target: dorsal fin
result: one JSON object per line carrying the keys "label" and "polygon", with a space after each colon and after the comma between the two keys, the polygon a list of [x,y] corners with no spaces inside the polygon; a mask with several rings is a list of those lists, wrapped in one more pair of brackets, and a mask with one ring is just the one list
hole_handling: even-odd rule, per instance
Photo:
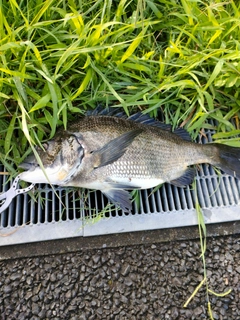
{"label": "dorsal fin", "polygon": [[[172,132],[172,127],[170,124],[166,124],[155,119],[146,114],[143,114],[140,112],[137,113],[132,115],[127,119],[132,121],[137,122],[151,126],[159,127],[160,128],[167,131]],[[191,141],[191,138],[189,134],[185,129],[182,128],[178,128],[174,130],[173,133],[185,140],[190,141]]]}
{"label": "dorsal fin", "polygon": [[160,129],[171,131],[172,128],[171,125],[165,124],[156,120],[155,119],[150,117],[150,116],[146,114],[142,114],[141,112],[137,112],[129,117],[128,120],[129,120],[140,123],[145,124],[150,126],[154,126],[162,128]]}
{"label": "dorsal fin", "polygon": [[175,129],[173,133],[177,135],[183,139],[184,140],[188,141],[192,141],[191,137],[188,132],[184,129],[179,127],[180,128]]}
{"label": "dorsal fin", "polygon": [[105,116],[112,116],[125,119],[139,123],[160,128],[163,130],[167,131],[172,132],[178,136],[184,140],[191,141],[191,138],[189,134],[186,130],[182,128],[178,128],[173,131],[172,131],[172,127],[170,124],[166,124],[155,119],[150,117],[148,114],[144,114],[140,112],[138,112],[134,114],[129,117],[122,111],[122,108],[115,106],[117,107],[104,107],[100,104],[93,110],[91,110],[86,113],[87,116],[94,116],[98,115]]}
{"label": "dorsal fin", "polygon": [[121,108],[117,107],[104,107],[100,104],[93,110],[89,110],[86,112],[86,116],[95,116],[99,115],[104,116],[112,116],[126,119],[127,117],[127,116],[123,111]]}

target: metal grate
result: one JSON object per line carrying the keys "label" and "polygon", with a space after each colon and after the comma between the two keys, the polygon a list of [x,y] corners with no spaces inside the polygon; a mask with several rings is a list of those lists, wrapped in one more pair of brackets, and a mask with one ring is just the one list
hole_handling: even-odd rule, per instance
{"label": "metal grate", "polygon": [[[83,236],[88,236],[157,229],[197,225],[197,216],[195,208],[195,192],[190,187],[178,188],[169,184],[165,184],[155,192],[151,189],[139,191],[139,206],[134,202],[132,214],[128,214],[111,207],[100,220],[93,218],[100,213],[107,204],[106,198],[98,191],[80,191],[75,189],[55,188],[55,192],[47,185],[39,184],[34,195],[35,199],[26,193],[16,197],[10,207],[0,215],[0,246],[6,245]],[[198,201],[202,209],[206,223],[217,223],[240,220],[240,181],[225,174],[218,175],[212,167],[206,164],[199,167],[196,179]],[[7,176],[0,176],[0,192],[3,192],[9,188],[10,184],[7,180]],[[210,129],[199,142],[204,143],[211,141],[211,133]],[[4,171],[4,167],[0,165],[0,171]]]}

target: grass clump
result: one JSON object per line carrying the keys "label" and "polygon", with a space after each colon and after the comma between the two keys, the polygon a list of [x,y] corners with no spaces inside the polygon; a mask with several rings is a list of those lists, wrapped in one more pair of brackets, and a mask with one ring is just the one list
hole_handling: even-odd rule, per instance
{"label": "grass clump", "polygon": [[0,0],[0,160],[13,172],[12,165],[18,165],[30,151],[29,144],[33,145],[54,136],[57,126],[62,125],[66,128],[69,121],[77,114],[82,113],[88,108],[93,108],[100,102],[107,105],[117,104],[128,113],[136,106],[144,112],[155,116],[159,107],[163,112],[167,121],[175,126],[186,125],[188,130],[196,136],[201,129],[214,125],[207,122],[210,118],[218,121],[216,139],[239,146],[236,136],[239,132],[233,125],[232,119],[239,130],[239,53],[240,48],[239,37],[239,6],[233,1],[226,2],[178,1],[152,1],[148,0],[111,2],[107,0],[90,2],[64,1],[8,1]]}

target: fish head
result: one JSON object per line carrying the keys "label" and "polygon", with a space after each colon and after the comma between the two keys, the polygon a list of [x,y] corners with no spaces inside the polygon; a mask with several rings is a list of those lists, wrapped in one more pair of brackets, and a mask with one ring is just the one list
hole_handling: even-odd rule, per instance
{"label": "fish head", "polygon": [[78,136],[74,134],[66,132],[63,132],[57,136],[53,139],[43,144],[43,148],[37,147],[36,150],[41,160],[44,171],[42,168],[34,155],[35,154],[30,154],[19,166],[20,168],[26,170],[21,173],[21,180],[33,183],[48,183],[60,185],[66,184],[66,183],[78,170],[81,165],[82,160],[84,156],[84,148],[82,145]]}

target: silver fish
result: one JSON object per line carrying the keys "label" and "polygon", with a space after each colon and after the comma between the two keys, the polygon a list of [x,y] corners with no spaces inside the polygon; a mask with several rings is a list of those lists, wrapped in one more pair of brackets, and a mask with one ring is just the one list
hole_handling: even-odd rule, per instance
{"label": "silver fish", "polygon": [[38,152],[45,170],[44,172],[33,155],[27,157],[20,167],[27,170],[21,174],[21,179],[33,183],[49,183],[61,186],[73,186],[100,190],[113,203],[117,205],[124,211],[131,211],[132,205],[129,190],[150,188],[166,182],[182,187],[191,184],[196,174],[195,169],[191,165],[203,163],[208,163],[217,167],[229,174],[240,179],[240,149],[220,144],[212,143],[204,145],[191,142],[189,136],[185,130],[181,129],[172,132],[170,127],[145,115],[138,113],[128,118],[116,108],[111,108],[108,114],[106,110],[102,111],[97,108],[92,114],[88,114],[71,125],[67,131],[60,130],[53,139],[43,144],[44,150],[38,147]]}

